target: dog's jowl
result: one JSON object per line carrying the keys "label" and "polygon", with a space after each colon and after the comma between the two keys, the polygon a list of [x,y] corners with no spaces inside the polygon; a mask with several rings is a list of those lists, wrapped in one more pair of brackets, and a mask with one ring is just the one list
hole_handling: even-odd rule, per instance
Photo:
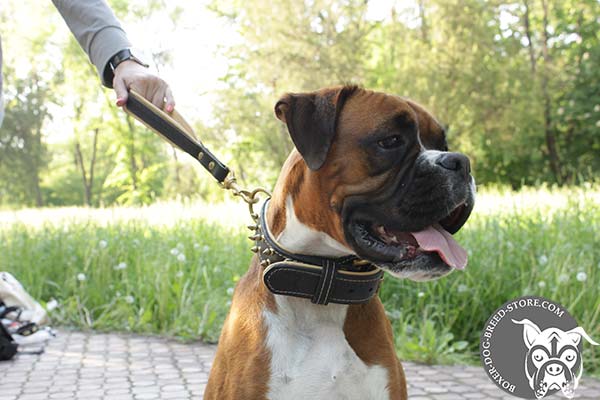
{"label": "dog's jowl", "polygon": [[287,94],[275,105],[275,115],[286,125],[295,147],[282,169],[271,199],[264,208],[255,236],[257,253],[248,271],[236,287],[230,311],[223,328],[205,395],[206,400],[253,399],[287,400],[300,399],[365,399],[382,400],[407,398],[405,376],[395,352],[391,327],[376,293],[384,271],[395,277],[416,280],[434,279],[466,266],[468,254],[451,236],[467,221],[474,204],[474,182],[471,176],[469,159],[461,154],[448,151],[444,129],[428,112],[411,100],[346,85],[309,93]]}

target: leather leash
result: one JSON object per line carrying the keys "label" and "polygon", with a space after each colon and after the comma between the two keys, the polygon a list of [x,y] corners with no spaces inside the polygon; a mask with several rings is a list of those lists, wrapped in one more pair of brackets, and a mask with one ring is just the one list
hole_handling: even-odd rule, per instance
{"label": "leather leash", "polygon": [[198,138],[190,124],[175,110],[169,114],[154,105],[134,90],[130,90],[127,102],[124,108],[126,112],[174,146],[188,154],[195,159],[215,178],[222,188],[232,191],[233,195],[241,197],[248,205],[250,214],[254,221],[258,221],[258,215],[252,207],[259,202],[259,196],[263,194],[270,198],[270,193],[265,189],[260,187],[253,190],[242,189],[237,183],[234,173],[211,152],[204,145]]}
{"label": "leather leash", "polygon": [[199,162],[218,182],[222,184],[230,172],[229,168],[215,157],[198,139],[190,125],[185,120],[176,110],[168,114],[154,105],[139,94],[133,90],[130,90],[127,102],[124,110],[176,147],[187,153]]}

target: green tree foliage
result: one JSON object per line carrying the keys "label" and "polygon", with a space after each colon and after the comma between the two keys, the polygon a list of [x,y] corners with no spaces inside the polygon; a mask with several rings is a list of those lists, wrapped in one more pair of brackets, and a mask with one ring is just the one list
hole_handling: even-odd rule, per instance
{"label": "green tree foliage", "polygon": [[[383,18],[370,16],[371,9],[382,7],[380,2],[360,0],[315,0],[307,1],[225,0],[211,2],[207,9],[236,30],[240,40],[221,48],[221,55],[228,59],[210,121],[194,121],[205,142],[249,184],[271,185],[292,146],[284,125],[273,116],[273,106],[283,93],[314,90],[320,87],[351,83],[412,98],[427,107],[448,129],[451,148],[470,155],[478,182],[508,184],[514,187],[544,183],[571,184],[597,179],[600,168],[600,33],[600,3],[596,0],[523,0],[501,1],[463,0],[415,0],[390,2]],[[197,165],[189,164],[162,140],[114,107],[114,93],[101,88],[95,71],[50,4],[39,6],[32,0],[10,3],[0,11],[0,24],[5,46],[6,121],[0,132],[0,205],[126,204],[147,203],[159,198],[204,196],[215,199],[222,195]],[[155,0],[115,0],[110,3],[124,23],[161,23],[161,30],[185,29],[176,23],[190,3]],[[173,62],[168,42],[150,50],[148,60],[159,70]],[[15,17],[26,9],[37,30],[23,32]],[[63,130],[64,141],[48,143],[45,133]],[[51,123],[53,115],[69,121],[66,127]]]}
{"label": "green tree foliage", "polygon": [[283,92],[315,89],[322,86],[356,82],[368,87],[413,98],[427,107],[448,127],[451,147],[472,156],[478,181],[484,183],[508,183],[515,187],[543,182],[565,184],[597,177],[600,158],[598,152],[600,109],[597,61],[600,3],[596,1],[525,0],[497,2],[474,0],[425,0],[402,2],[389,10],[389,17],[379,22],[364,18],[369,2],[352,0],[332,2],[321,1],[301,2],[285,0],[273,4],[262,0],[215,2],[213,7],[237,26],[244,43],[230,49],[234,62],[224,80],[229,86],[223,92],[216,131],[231,133],[241,153],[258,157],[256,175],[260,177],[263,165],[279,164],[290,146],[283,128],[268,111]]}
{"label": "green tree foliage", "polygon": [[45,120],[49,117],[48,103],[53,99],[48,84],[34,71],[23,79],[15,77],[14,72],[7,68],[6,80],[8,89],[6,99],[6,115],[0,135],[0,180],[5,183],[0,188],[0,201],[41,207],[44,203],[41,186],[42,172],[46,167],[48,162],[47,148],[43,136],[43,128]]}

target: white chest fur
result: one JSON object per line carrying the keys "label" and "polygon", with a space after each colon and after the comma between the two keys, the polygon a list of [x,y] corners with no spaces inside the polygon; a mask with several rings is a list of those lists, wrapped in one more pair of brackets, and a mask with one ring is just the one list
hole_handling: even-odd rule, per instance
{"label": "white chest fur", "polygon": [[388,400],[388,371],[380,366],[367,366],[355,353],[346,340],[343,329],[347,306],[332,304],[325,306],[314,305],[307,300],[280,296],[276,296],[278,309],[276,314],[265,310],[264,315],[267,332],[266,342],[271,354],[271,373],[267,398],[271,400],[364,400]]}
{"label": "white chest fur", "polygon": [[[276,295],[277,312],[264,311],[263,316],[267,330],[266,344],[271,354],[269,390],[267,398],[271,400],[389,400],[388,381],[388,371],[379,365],[368,366],[358,357],[345,338],[343,328],[348,306],[335,304],[324,306],[312,304],[309,300]],[[295,213],[292,198],[288,197],[286,201],[286,227],[277,239],[283,246],[292,251],[333,257],[351,254],[350,250],[324,233],[313,230],[298,220]]]}

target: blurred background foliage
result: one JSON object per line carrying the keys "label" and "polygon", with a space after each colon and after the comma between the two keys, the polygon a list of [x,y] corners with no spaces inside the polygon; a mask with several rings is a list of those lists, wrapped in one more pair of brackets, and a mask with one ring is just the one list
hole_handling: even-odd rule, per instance
{"label": "blurred background foliage", "polygon": [[[284,126],[273,117],[272,106],[287,91],[304,91],[351,82],[370,88],[413,98],[431,110],[448,127],[450,146],[471,156],[479,184],[505,184],[514,187],[545,184],[568,185],[597,180],[600,166],[600,0],[529,0],[507,1],[460,0],[416,0],[390,2],[384,18],[369,18],[369,9],[376,2],[364,0],[310,1],[223,0],[203,3],[207,12],[234,30],[239,40],[219,46],[217,54],[202,54],[206,57],[225,57],[228,64],[214,93],[210,118],[201,119],[186,113],[204,141],[248,183],[272,184],[292,146]],[[16,16],[25,3],[8,1],[0,12],[0,27],[5,47],[4,83],[6,118],[0,130],[0,207],[80,205],[145,204],[161,199],[196,197],[212,200],[223,196],[200,168],[113,106],[113,92],[101,88],[97,74],[48,1],[34,7],[32,29],[25,31]],[[177,30],[190,2],[110,1],[120,19],[132,23],[161,20],[166,29]],[[167,44],[148,49],[153,67],[177,69]],[[52,121],[70,120],[69,134],[52,141],[64,127]]]}

